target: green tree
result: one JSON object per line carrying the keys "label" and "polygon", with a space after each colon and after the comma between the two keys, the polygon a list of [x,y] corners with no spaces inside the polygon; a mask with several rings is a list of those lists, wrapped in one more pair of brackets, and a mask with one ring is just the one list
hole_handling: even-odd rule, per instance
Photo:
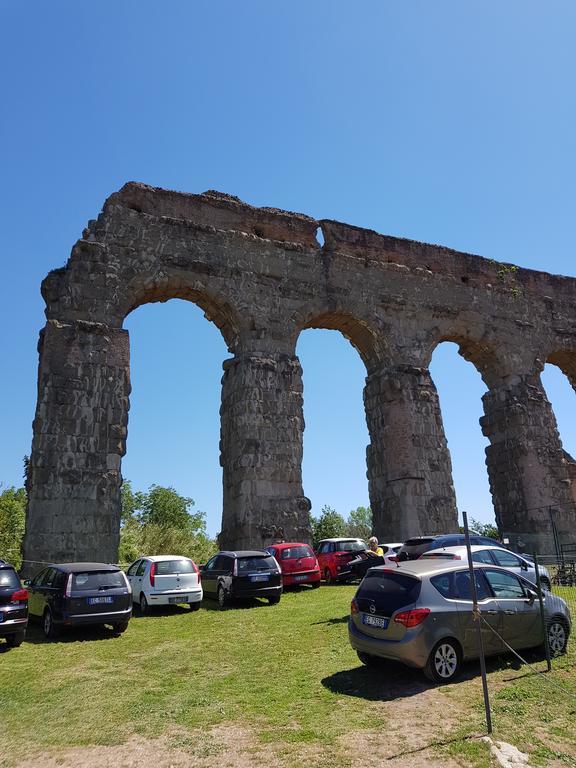
{"label": "green tree", "polygon": [[372,534],[372,529],[373,521],[371,508],[360,506],[350,512],[347,521],[347,535],[367,540]]}
{"label": "green tree", "polygon": [[8,487],[0,493],[0,557],[12,563],[16,568],[20,568],[22,563],[21,546],[25,528],[26,492],[24,488]]}
{"label": "green tree", "polygon": [[[491,523],[483,523],[473,518],[469,518],[469,528],[471,532],[473,531],[483,536],[484,536],[496,539],[500,539],[500,533],[495,522]],[[463,525],[459,527],[461,533],[465,533]]]}
{"label": "green tree", "polygon": [[347,529],[346,522],[342,516],[335,510],[328,505],[324,505],[321,511],[321,516],[317,519],[313,517],[312,520],[313,540],[316,542],[325,538],[342,537],[347,535]]}

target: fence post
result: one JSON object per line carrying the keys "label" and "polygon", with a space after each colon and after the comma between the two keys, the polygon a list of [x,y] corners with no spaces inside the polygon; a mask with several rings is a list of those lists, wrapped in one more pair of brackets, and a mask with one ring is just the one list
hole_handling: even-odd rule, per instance
{"label": "fence post", "polygon": [[544,643],[547,665],[547,670],[551,672],[551,661],[546,622],[544,612],[544,605],[540,575],[538,556],[536,552],[533,553],[536,575],[536,583],[538,596],[540,607],[540,614],[543,632],[544,634]]}
{"label": "fence post", "polygon": [[476,627],[477,651],[478,649],[481,671],[484,701],[487,729],[488,734],[492,734],[492,726],[490,705],[487,681],[481,626],[481,620],[480,611],[478,606],[475,576],[472,558],[470,539],[467,515],[466,511],[462,510],[463,521],[464,525],[470,577],[471,590],[473,602],[473,617]]}

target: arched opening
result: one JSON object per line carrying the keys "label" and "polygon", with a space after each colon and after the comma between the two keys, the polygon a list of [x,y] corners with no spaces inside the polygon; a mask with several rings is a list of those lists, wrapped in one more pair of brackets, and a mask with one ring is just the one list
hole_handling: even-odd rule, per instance
{"label": "arched opening", "polygon": [[220,529],[222,512],[222,471],[219,463],[220,413],[222,362],[229,355],[222,334],[213,322],[206,322],[202,309],[190,301],[172,299],[164,304],[152,303],[142,304],[125,318],[124,327],[130,333],[130,349],[131,393],[126,457],[122,461],[122,476],[132,482],[133,489],[146,490],[152,484],[173,487],[179,494],[195,499],[194,510],[205,512],[208,534],[214,537]]}
{"label": "arched opening", "polygon": [[452,474],[458,509],[465,509],[469,518],[482,523],[494,523],[493,506],[485,460],[485,451],[488,441],[483,435],[478,421],[483,415],[482,397],[487,389],[475,365],[468,361],[468,353],[457,343],[445,340],[435,348],[430,365],[430,371],[438,392],[444,428],[452,463]]}
{"label": "arched opening", "polygon": [[576,436],[573,429],[574,417],[574,397],[576,385],[576,353],[572,351],[562,351],[550,355],[541,374],[541,382],[553,411],[560,440],[563,450],[563,456],[568,466],[568,474],[571,481],[571,493],[574,507],[576,508]]}
{"label": "arched opening", "polygon": [[368,484],[366,473],[366,450],[369,440],[363,404],[363,392],[367,369],[355,348],[339,333],[327,328],[317,328],[321,321],[317,318],[313,327],[302,332],[298,338],[297,351],[303,370],[305,431],[302,472],[304,493],[312,502],[311,514],[317,518],[325,505],[331,507],[347,519],[351,511],[361,507],[369,507]]}

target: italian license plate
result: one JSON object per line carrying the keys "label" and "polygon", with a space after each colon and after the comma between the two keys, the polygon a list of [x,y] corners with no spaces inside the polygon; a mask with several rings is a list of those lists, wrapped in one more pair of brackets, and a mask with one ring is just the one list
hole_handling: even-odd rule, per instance
{"label": "italian license plate", "polygon": [[100,597],[91,597],[87,598],[88,605],[105,604],[111,604],[114,598],[111,596],[104,596]]}
{"label": "italian license plate", "polygon": [[188,598],[187,594],[179,597],[169,597],[168,600],[169,603],[177,604],[178,603],[184,603],[188,602]]}
{"label": "italian license plate", "polygon": [[309,575],[306,574],[302,575],[296,575],[294,578],[295,581],[303,581],[307,580],[308,576]]}
{"label": "italian license plate", "polygon": [[250,577],[251,581],[254,582],[259,582],[268,581],[269,576],[266,574],[262,574],[264,575],[255,575]]}
{"label": "italian license plate", "polygon": [[363,614],[362,623],[365,625],[371,626],[379,628],[386,629],[389,623],[389,619],[368,614]]}

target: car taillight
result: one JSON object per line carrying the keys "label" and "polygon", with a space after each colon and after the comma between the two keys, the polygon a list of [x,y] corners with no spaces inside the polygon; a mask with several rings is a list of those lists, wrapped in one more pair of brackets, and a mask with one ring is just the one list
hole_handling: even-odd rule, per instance
{"label": "car taillight", "polygon": [[20,602],[28,600],[28,591],[25,589],[21,589],[14,592],[11,597],[11,602],[13,603]]}
{"label": "car taillight", "polygon": [[233,571],[233,576],[238,576],[238,560],[236,559],[234,560]]}
{"label": "car taillight", "polygon": [[359,613],[359,607],[357,602],[354,598],[351,602],[351,615]]}
{"label": "car taillight", "polygon": [[66,598],[67,597],[71,597],[72,587],[73,578],[73,574],[71,572],[68,577],[67,582],[65,593]]}
{"label": "car taillight", "polygon": [[150,569],[149,578],[151,587],[155,585],[155,577],[157,569],[157,565],[156,563],[152,563]]}
{"label": "car taillight", "polygon": [[394,618],[394,622],[400,623],[407,628],[412,628],[422,623],[430,613],[430,609],[426,608],[415,609],[399,613]]}
{"label": "car taillight", "polygon": [[194,561],[192,561],[192,564],[194,568],[197,575],[199,585],[201,582],[201,573],[198,567]]}
{"label": "car taillight", "polygon": [[397,555],[391,555],[386,557],[388,558],[388,559],[395,562],[399,562],[399,559]]}

